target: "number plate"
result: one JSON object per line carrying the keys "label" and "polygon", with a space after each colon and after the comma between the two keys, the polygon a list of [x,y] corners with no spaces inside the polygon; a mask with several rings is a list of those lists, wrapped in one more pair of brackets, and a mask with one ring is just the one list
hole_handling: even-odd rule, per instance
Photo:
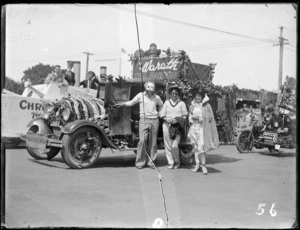
{"label": "number plate", "polygon": [[278,150],[280,149],[280,145],[275,145],[275,149]]}
{"label": "number plate", "polygon": [[268,132],[264,132],[263,135],[266,136],[271,136],[272,137],[277,136],[277,133]]}
{"label": "number plate", "polygon": [[53,126],[59,127],[60,125],[60,121],[58,120],[53,120],[55,121],[51,121],[50,125]]}
{"label": "number plate", "polygon": [[46,146],[48,138],[43,136],[39,136],[34,134],[27,134],[26,145],[31,148],[40,149],[45,150],[46,148]]}
{"label": "number plate", "polygon": [[263,135],[265,139],[271,140],[275,142],[277,141],[278,135],[279,134],[268,132],[264,132]]}

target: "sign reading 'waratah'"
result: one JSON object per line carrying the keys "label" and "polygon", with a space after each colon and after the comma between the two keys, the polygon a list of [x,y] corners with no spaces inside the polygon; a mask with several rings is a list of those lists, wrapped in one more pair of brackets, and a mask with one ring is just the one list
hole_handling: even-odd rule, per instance
{"label": "sign reading 'waratah'", "polygon": [[154,80],[174,80],[178,78],[180,67],[180,62],[177,57],[165,57],[161,58],[143,58],[141,68],[138,61],[134,64],[133,69],[133,78],[141,78],[141,69],[144,78],[150,78]]}

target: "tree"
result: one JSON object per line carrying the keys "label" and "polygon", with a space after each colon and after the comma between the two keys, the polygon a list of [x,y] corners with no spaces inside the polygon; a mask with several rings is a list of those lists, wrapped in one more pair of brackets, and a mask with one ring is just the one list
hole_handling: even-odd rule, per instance
{"label": "tree", "polygon": [[48,75],[50,73],[51,73],[54,67],[55,66],[50,66],[49,64],[45,65],[41,63],[29,68],[23,72],[24,74],[23,78],[22,76],[22,81],[23,81],[29,78],[30,79],[31,79],[33,85],[38,84],[43,84],[45,79]]}
{"label": "tree", "polygon": [[5,85],[4,87],[5,89],[18,94],[22,94],[24,90],[24,85],[22,83],[14,81],[14,80],[8,77],[5,77]]}
{"label": "tree", "polygon": [[277,93],[275,93],[268,91],[264,89],[261,89],[260,92],[260,102],[261,108],[264,108],[272,104],[273,105],[275,105],[277,100]]}

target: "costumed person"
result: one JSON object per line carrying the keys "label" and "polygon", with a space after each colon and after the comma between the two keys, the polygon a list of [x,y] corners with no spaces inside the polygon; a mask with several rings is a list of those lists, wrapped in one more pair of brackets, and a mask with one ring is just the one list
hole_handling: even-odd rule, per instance
{"label": "costumed person", "polygon": [[119,103],[115,105],[117,108],[122,107],[131,107],[138,103],[139,103],[140,112],[139,129],[139,137],[140,139],[137,148],[137,152],[135,164],[136,168],[141,169],[147,166],[154,169],[155,167],[147,155],[148,154],[151,158],[153,162],[157,156],[157,137],[159,126],[159,121],[158,117],[159,113],[163,106],[163,102],[159,96],[155,94],[155,83],[150,81],[149,81],[144,84],[145,90],[146,91],[138,93],[132,100],[124,103]]}
{"label": "costumed person", "polygon": [[74,63],[71,61],[67,61],[67,70],[65,74],[65,79],[68,83],[70,86],[74,86],[75,84],[75,74],[72,70]]}
{"label": "costumed person", "polygon": [[68,84],[68,83],[64,78],[64,77],[61,73],[61,66],[59,65],[55,65],[52,73],[49,74],[46,78],[44,82],[46,84],[52,83],[56,83],[59,87],[63,86],[67,86]]}
{"label": "costumed person", "polygon": [[217,130],[216,124],[211,106],[208,102],[209,100],[208,96],[200,92],[196,92],[191,106],[189,110],[189,115],[190,129],[188,135],[193,145],[193,151],[195,158],[196,164],[192,171],[197,173],[201,167],[203,174],[208,174],[207,170],[205,166],[206,162],[206,153],[211,150],[216,149],[219,145],[219,138]]}
{"label": "costumed person", "polygon": [[88,71],[87,78],[87,79],[80,82],[80,86],[83,86],[83,88],[88,88],[96,90],[98,89],[100,85],[100,82],[97,78],[94,72],[92,71]]}
{"label": "costumed person", "polygon": [[264,126],[262,130],[263,131],[265,131],[265,129],[272,129],[272,124],[271,126],[272,122],[271,123],[274,112],[275,114],[274,106],[275,105],[271,104],[270,105],[266,107],[266,110],[263,116],[263,120]]}
{"label": "costumed person", "polygon": [[144,54],[145,57],[151,57],[149,58],[154,57],[159,57],[161,53],[161,50],[159,49],[157,49],[157,45],[155,43],[151,43],[150,46],[149,50],[145,51]]}
{"label": "costumed person", "polygon": [[180,164],[179,149],[178,145],[179,145],[181,137],[185,133],[184,130],[188,113],[184,102],[180,100],[180,88],[176,85],[171,87],[167,90],[170,96],[170,100],[166,100],[160,113],[161,118],[164,120],[163,127],[163,132],[165,149],[165,153],[167,158],[168,164],[168,169],[179,168]]}

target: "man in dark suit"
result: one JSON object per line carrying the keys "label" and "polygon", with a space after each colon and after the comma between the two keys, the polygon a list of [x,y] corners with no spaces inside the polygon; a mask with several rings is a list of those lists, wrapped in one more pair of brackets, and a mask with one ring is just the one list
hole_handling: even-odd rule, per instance
{"label": "man in dark suit", "polygon": [[89,71],[87,77],[89,79],[83,80],[84,81],[80,82],[80,86],[83,86],[84,88],[88,88],[97,90],[99,87],[100,83],[95,74],[93,71]]}
{"label": "man in dark suit", "polygon": [[75,74],[72,70],[73,66],[73,62],[71,61],[67,61],[67,70],[65,74],[65,79],[69,84],[70,86],[74,86],[75,84]]}

